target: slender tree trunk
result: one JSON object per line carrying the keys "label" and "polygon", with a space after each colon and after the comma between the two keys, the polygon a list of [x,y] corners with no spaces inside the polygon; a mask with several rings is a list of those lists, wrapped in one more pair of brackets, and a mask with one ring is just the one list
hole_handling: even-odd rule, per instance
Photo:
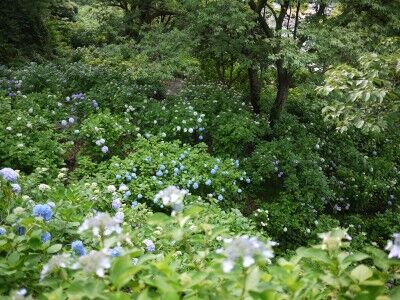
{"label": "slender tree trunk", "polygon": [[259,114],[260,112],[260,84],[257,72],[258,71],[254,68],[249,68],[248,71],[249,84],[250,100],[251,105],[252,103],[254,113]]}
{"label": "slender tree trunk", "polygon": [[274,104],[271,110],[270,117],[270,124],[273,128],[277,121],[280,117],[282,111],[286,103],[288,95],[290,80],[290,75],[287,69],[283,65],[283,60],[278,60],[276,64],[277,72],[277,92]]}
{"label": "slender tree trunk", "polygon": [[140,25],[149,24],[151,21],[150,13],[150,9],[151,1],[149,0],[141,0],[139,5],[140,14],[139,12]]}

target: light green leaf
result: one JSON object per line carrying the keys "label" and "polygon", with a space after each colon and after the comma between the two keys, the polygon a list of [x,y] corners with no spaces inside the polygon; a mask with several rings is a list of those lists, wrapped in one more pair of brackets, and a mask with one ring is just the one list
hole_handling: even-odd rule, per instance
{"label": "light green leaf", "polygon": [[47,254],[48,252],[50,254],[55,253],[61,250],[62,248],[62,244],[55,244],[51,246],[47,249]]}
{"label": "light green leaf", "polygon": [[362,264],[361,264],[351,271],[351,274],[350,274],[353,279],[356,280],[361,283],[368,279],[368,278],[372,277],[373,273],[370,268]]}

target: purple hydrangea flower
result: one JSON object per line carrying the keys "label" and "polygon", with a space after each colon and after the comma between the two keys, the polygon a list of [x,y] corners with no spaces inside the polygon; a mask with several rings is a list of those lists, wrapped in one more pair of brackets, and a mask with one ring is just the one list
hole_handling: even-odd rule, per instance
{"label": "purple hydrangea flower", "polygon": [[17,172],[11,168],[9,168],[5,167],[7,168],[2,168],[0,171],[0,176],[5,180],[9,182],[16,182],[19,176]]}
{"label": "purple hydrangea flower", "polygon": [[20,185],[16,183],[12,183],[11,185],[12,189],[13,192],[17,194],[19,194],[21,191],[21,187]]}
{"label": "purple hydrangea flower", "polygon": [[155,245],[151,240],[147,239],[142,242],[146,245],[146,251],[149,252],[154,252],[155,250]]}

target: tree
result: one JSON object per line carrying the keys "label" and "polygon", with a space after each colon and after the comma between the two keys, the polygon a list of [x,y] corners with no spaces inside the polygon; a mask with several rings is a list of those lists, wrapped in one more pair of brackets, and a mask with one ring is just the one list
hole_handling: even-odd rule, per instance
{"label": "tree", "polygon": [[330,96],[323,109],[322,112],[326,120],[334,123],[338,131],[343,132],[352,127],[359,128],[366,132],[383,130],[386,126],[386,120],[389,115],[398,112],[400,101],[400,54],[399,39],[389,39],[382,43],[382,48],[386,49],[385,54],[371,53],[361,56],[356,67],[354,67],[344,64],[337,66],[326,73],[324,85],[317,89],[324,96]]}
{"label": "tree", "polygon": [[189,14],[190,24],[190,31],[197,41],[194,53],[203,63],[211,66],[213,70],[217,75],[218,81],[228,86],[232,85],[235,80],[239,77],[240,71],[240,65],[245,65],[249,63],[248,54],[251,50],[252,45],[256,42],[251,35],[252,30],[255,25],[254,19],[250,10],[239,2],[233,2],[228,0],[212,1],[204,5],[198,5],[196,10]]}
{"label": "tree", "polygon": [[140,29],[144,26],[151,24],[152,21],[158,18],[161,22],[168,23],[171,17],[178,13],[175,1],[171,0],[97,0],[100,4],[115,7],[121,9],[125,15],[127,28],[126,29],[127,34],[138,38]]}
{"label": "tree", "polygon": [[[250,7],[257,16],[259,31],[272,45],[271,52],[266,54],[273,59],[276,72],[276,80],[277,90],[275,100],[270,113],[270,123],[272,127],[279,118],[287,100],[290,85],[293,74],[302,59],[302,53],[305,49],[306,36],[301,34],[300,30],[303,23],[310,22],[315,24],[327,15],[328,1],[322,1],[283,0],[278,3],[265,0],[249,0],[248,3]],[[258,87],[257,76],[255,68],[249,70],[250,86]],[[255,89],[252,94],[260,92]]]}

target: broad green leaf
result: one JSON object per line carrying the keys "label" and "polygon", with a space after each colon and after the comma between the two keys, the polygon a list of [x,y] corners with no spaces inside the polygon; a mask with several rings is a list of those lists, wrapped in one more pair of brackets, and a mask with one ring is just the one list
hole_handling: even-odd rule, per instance
{"label": "broad green leaf", "polygon": [[113,263],[112,267],[110,271],[110,277],[113,284],[119,289],[128,283],[132,278],[134,274],[138,272],[141,269],[132,265],[130,257],[128,255],[124,255],[126,256],[116,258]]}
{"label": "broad green leaf", "polygon": [[61,250],[62,248],[62,244],[55,244],[51,246],[47,249],[47,253],[52,254],[57,252]]}
{"label": "broad green leaf", "polygon": [[163,213],[153,213],[155,214],[151,215],[148,221],[149,224],[154,225],[161,225],[166,223],[170,221],[170,217]]}
{"label": "broad green leaf", "polygon": [[353,269],[350,274],[353,279],[356,280],[361,283],[368,279],[368,278],[372,277],[373,273],[370,268],[362,264]]}

